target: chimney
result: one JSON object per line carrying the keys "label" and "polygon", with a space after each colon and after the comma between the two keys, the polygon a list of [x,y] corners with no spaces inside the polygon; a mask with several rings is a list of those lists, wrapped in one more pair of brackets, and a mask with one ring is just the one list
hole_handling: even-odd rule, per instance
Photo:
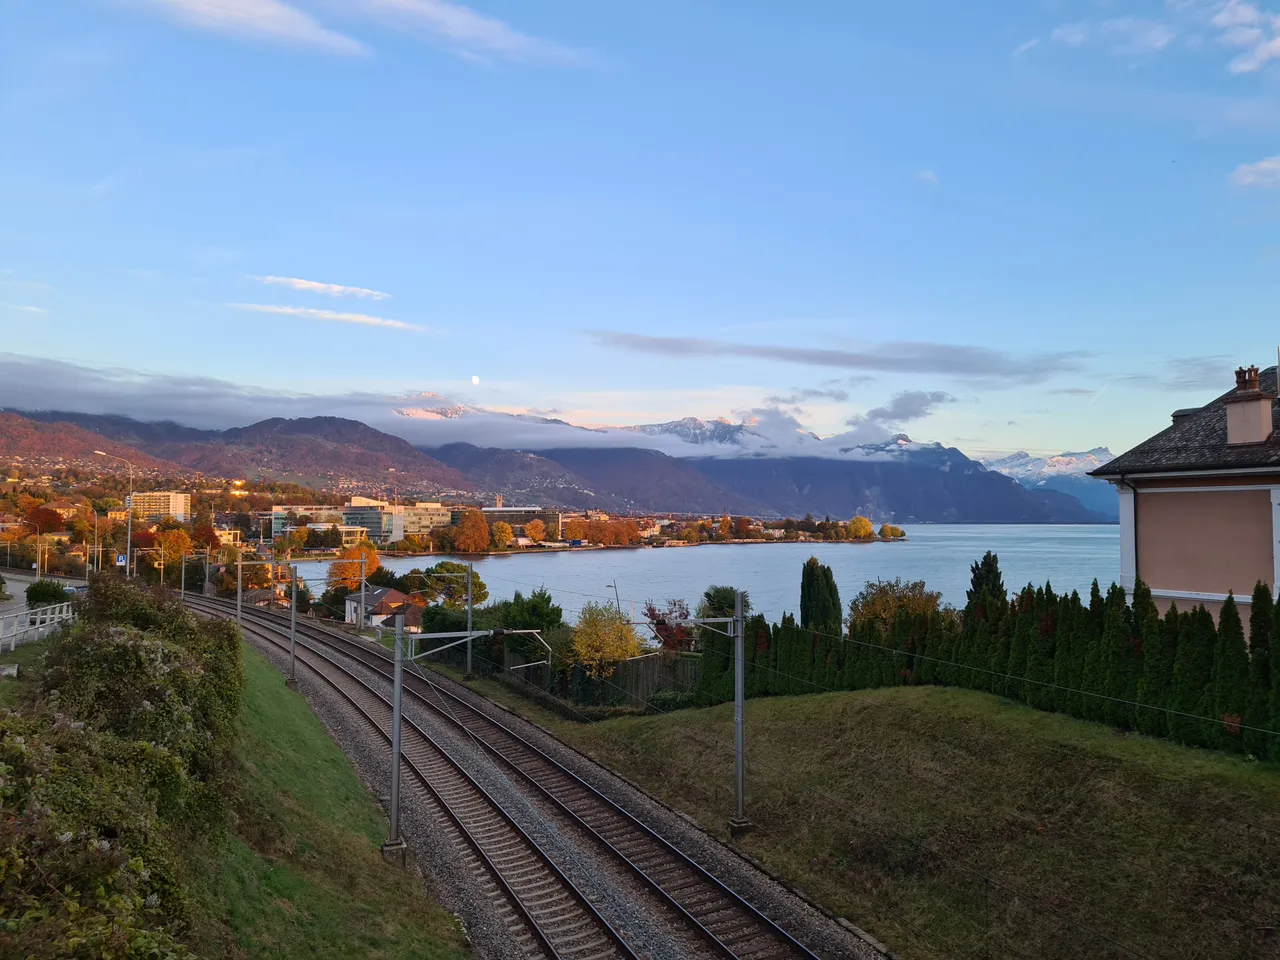
{"label": "chimney", "polygon": [[1226,399],[1227,419],[1227,444],[1234,445],[1260,443],[1270,439],[1272,432],[1272,404],[1276,396],[1260,391],[1258,367],[1251,366],[1236,370],[1236,391]]}

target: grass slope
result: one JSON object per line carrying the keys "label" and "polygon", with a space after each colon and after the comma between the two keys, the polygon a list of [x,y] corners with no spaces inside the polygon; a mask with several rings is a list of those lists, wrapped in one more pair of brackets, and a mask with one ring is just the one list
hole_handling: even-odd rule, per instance
{"label": "grass slope", "polygon": [[[837,913],[867,928],[903,958],[982,957],[1078,958],[1115,957],[1243,958],[1280,957],[1280,769],[1134,736],[967,690],[918,687],[754,700],[747,703],[748,815],[758,826],[741,847]],[[478,686],[723,835],[732,810],[733,706],[580,725],[555,718],[490,681]]]}
{"label": "grass slope", "polygon": [[244,646],[246,684],[241,747],[243,796],[230,837],[206,862],[192,864],[190,883],[195,921],[191,945],[205,957],[427,958],[431,960],[471,956],[457,922],[425,894],[420,878],[384,863],[377,849],[387,830],[381,811],[356,778],[354,770],[302,698],[284,687],[280,673],[255,651]]}

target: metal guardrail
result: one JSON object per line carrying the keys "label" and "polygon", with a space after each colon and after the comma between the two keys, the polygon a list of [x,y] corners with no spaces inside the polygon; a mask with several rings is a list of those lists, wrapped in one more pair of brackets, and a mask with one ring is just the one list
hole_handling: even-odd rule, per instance
{"label": "metal guardrail", "polygon": [[11,651],[20,645],[40,640],[56,629],[63,623],[73,618],[74,614],[71,602],[63,602],[29,609],[0,617],[0,652]]}

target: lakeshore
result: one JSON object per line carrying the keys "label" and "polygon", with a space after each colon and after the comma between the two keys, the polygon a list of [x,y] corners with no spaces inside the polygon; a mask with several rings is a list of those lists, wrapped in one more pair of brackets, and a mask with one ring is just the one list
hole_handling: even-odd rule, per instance
{"label": "lakeshore", "polygon": [[[646,600],[684,599],[693,604],[711,584],[731,584],[747,591],[754,609],[774,620],[797,607],[801,566],[811,554],[832,567],[844,603],[870,579],[924,580],[930,589],[941,591],[945,603],[964,605],[970,564],[988,550],[998,553],[1008,587],[1050,581],[1057,590],[1087,590],[1095,576],[1105,587],[1119,575],[1119,528],[1113,525],[1083,526],[1012,525],[920,525],[906,541],[860,543],[865,549],[843,549],[853,541],[774,542],[771,550],[716,550],[698,551],[624,547],[535,550],[471,556],[457,554],[383,555],[380,562],[397,573],[447,559],[474,563],[493,600],[508,599],[518,590],[526,594],[544,585],[569,616],[589,600],[615,602],[613,583],[617,583],[619,603],[641,609]],[[300,560],[300,574],[317,586],[323,581],[329,561]]]}

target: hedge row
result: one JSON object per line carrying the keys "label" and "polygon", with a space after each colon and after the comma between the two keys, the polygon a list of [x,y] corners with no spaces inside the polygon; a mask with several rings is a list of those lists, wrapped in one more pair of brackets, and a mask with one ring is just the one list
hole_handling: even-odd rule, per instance
{"label": "hedge row", "polygon": [[[1183,613],[1173,605],[1161,616],[1148,587],[1138,582],[1131,596],[1114,584],[1104,595],[1095,581],[1087,602],[1076,593],[1059,597],[1050,586],[1025,588],[1011,599],[1006,595],[994,554],[973,565],[973,584],[963,611],[937,605],[921,610],[921,591],[901,595],[901,603],[877,606],[875,615],[852,614],[845,626],[830,623],[800,627],[789,617],[772,626],[759,616],[748,622],[745,650],[747,696],[781,695],[911,684],[951,685],[996,693],[1037,707],[1185,743],[1280,759],[1280,645],[1271,642],[1280,631],[1280,614],[1266,585],[1259,583],[1253,594],[1248,645],[1235,599],[1229,596],[1216,620],[1203,604]],[[733,697],[733,663],[728,641],[709,635],[699,691],[703,702],[719,702]]]}

